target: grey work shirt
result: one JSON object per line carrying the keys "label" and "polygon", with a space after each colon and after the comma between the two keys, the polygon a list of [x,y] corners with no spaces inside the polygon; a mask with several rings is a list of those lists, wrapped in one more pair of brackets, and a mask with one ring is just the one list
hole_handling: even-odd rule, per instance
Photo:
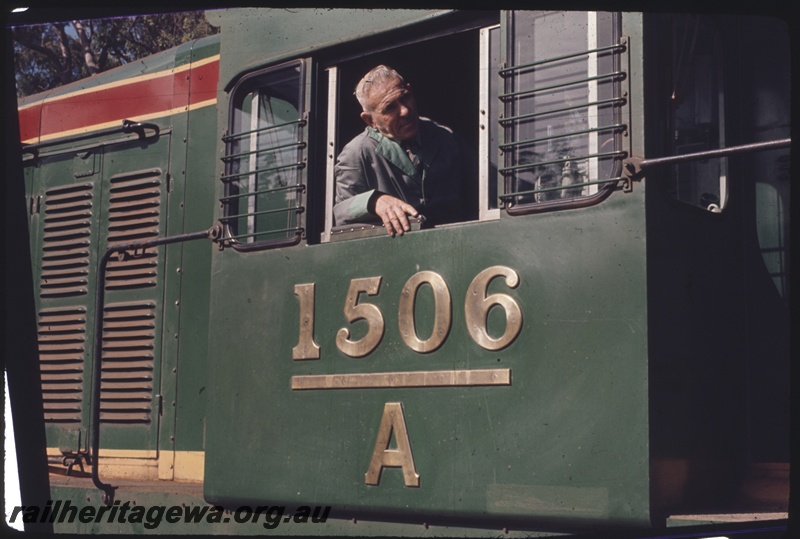
{"label": "grey work shirt", "polygon": [[410,204],[432,224],[446,223],[461,220],[465,214],[463,195],[468,180],[466,156],[461,142],[450,129],[425,118],[420,118],[420,128],[417,139],[420,146],[418,156],[422,164],[421,173],[416,169],[400,144],[369,127],[345,146],[338,157],[335,167],[336,189],[334,212],[335,224],[340,225],[359,222],[379,222],[379,218],[370,212],[370,199],[377,193],[389,194]]}

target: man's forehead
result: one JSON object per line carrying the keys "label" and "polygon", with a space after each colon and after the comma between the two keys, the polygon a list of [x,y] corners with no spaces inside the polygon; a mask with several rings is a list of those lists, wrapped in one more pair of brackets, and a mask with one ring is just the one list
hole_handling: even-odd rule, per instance
{"label": "man's forehead", "polygon": [[389,79],[373,85],[373,90],[370,95],[371,100],[379,102],[406,93],[409,91],[406,85],[401,81],[397,79]]}

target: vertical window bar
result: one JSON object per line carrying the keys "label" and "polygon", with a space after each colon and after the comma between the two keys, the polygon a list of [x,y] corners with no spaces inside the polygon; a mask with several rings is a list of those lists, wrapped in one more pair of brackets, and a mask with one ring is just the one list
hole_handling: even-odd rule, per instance
{"label": "vertical window bar", "polygon": [[[598,65],[598,52],[591,52],[588,57],[587,64],[587,75],[590,79],[588,86],[588,103],[595,103],[598,99],[598,82],[595,77],[599,74]],[[598,13],[590,11],[587,15],[587,46],[591,50],[599,48],[598,35]],[[599,127],[598,109],[597,105],[589,105],[587,112],[588,129],[595,129]],[[598,131],[591,131],[588,136],[588,154],[592,155],[598,153]],[[588,161],[588,178],[599,178],[598,158],[592,156]],[[584,188],[584,195],[591,195],[596,193],[598,189],[596,184]]]}
{"label": "vertical window bar", "polygon": [[326,177],[325,216],[324,231],[322,235],[321,241],[326,242],[330,241],[330,231],[333,226],[333,210],[335,194],[335,181],[334,170],[337,148],[337,141],[336,137],[338,114],[337,116],[338,88],[338,68],[334,66],[328,69],[328,103],[326,161]]}
{"label": "vertical window bar", "polygon": [[248,161],[248,171],[252,172],[248,177],[248,193],[250,194],[247,198],[247,213],[250,214],[247,218],[247,243],[254,242],[256,202],[256,197],[253,193],[257,192],[257,173],[253,172],[258,169],[257,160],[258,140],[259,136],[256,132],[260,126],[258,121],[260,108],[259,104],[260,98],[260,92],[254,92],[251,105],[250,124],[249,128],[252,132],[249,136],[251,154]]}
{"label": "vertical window bar", "polygon": [[[496,89],[491,86],[497,83],[494,77],[496,67],[492,61],[492,40],[499,32],[499,25],[487,28],[480,29],[479,91],[479,220],[499,219],[501,211],[496,206],[496,197],[497,173],[490,177],[491,172],[490,159],[497,156],[498,152],[496,140],[497,135],[496,108],[492,94],[497,94]],[[495,186],[494,192],[490,192],[491,186]]]}

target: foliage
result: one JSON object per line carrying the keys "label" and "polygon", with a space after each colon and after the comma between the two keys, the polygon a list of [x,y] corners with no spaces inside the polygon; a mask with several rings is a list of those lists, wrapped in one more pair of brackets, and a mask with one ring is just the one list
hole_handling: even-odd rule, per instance
{"label": "foliage", "polygon": [[207,22],[203,12],[185,12],[142,16],[89,20],[82,20],[16,27],[12,29],[16,81],[18,97],[34,94],[96,74],[195,39],[214,34],[218,31]]}

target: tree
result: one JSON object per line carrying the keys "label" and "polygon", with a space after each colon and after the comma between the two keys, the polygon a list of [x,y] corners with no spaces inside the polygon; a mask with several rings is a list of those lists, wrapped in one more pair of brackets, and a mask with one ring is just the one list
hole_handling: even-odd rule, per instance
{"label": "tree", "polygon": [[204,12],[185,12],[142,16],[74,21],[14,27],[12,32],[17,90],[17,96],[21,97],[34,94],[96,74],[195,39],[215,34],[218,30],[206,21]]}

